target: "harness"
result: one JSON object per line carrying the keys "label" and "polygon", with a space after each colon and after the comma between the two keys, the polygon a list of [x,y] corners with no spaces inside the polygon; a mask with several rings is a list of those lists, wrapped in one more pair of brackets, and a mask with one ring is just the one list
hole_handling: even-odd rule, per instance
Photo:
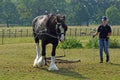
{"label": "harness", "polygon": [[[57,22],[56,26],[56,30],[57,36],[52,35],[49,33],[47,33],[47,28],[45,28],[45,29],[38,32],[35,32],[33,33],[37,35],[34,37],[35,39],[39,36],[44,35],[51,36],[49,37],[55,38],[59,40],[61,38],[59,36],[62,34],[66,35],[64,34],[66,33],[59,33],[58,30],[59,26],[62,26],[62,23]],[[51,16],[51,15],[47,15],[47,16],[50,20]],[[48,19],[48,21],[49,21],[49,20]],[[47,27],[47,24],[46,25]]]}
{"label": "harness", "polygon": [[[39,36],[44,35],[51,36],[49,37],[55,38],[59,40],[61,38],[59,36],[63,34],[65,35],[65,33],[58,33],[56,30],[57,34],[57,37],[48,33],[47,34],[47,29],[44,29],[44,30],[37,32],[33,32],[37,35],[34,37],[35,39]],[[61,25],[61,23],[58,23],[56,29],[57,30],[58,29],[58,25]]]}

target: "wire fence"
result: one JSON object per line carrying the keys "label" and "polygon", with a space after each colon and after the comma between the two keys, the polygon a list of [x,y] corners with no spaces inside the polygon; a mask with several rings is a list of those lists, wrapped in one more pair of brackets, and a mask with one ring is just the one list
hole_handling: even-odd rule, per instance
{"label": "wire fence", "polygon": [[[7,28],[9,29],[0,29],[0,38],[1,42],[0,43],[3,44],[4,44],[5,40],[5,38],[19,38],[22,37],[20,38],[27,37],[33,37],[32,30],[31,28],[25,29],[27,28],[23,29],[25,28],[21,29],[13,29],[9,28],[11,29]],[[97,28],[92,28],[88,27],[82,28],[84,27],[80,28],[82,27],[77,28],[75,27],[76,28],[73,27],[71,28],[69,28],[66,34],[66,36],[92,36],[92,34],[96,32]],[[120,36],[120,28],[118,27],[116,28],[112,28],[112,35],[115,36]]]}

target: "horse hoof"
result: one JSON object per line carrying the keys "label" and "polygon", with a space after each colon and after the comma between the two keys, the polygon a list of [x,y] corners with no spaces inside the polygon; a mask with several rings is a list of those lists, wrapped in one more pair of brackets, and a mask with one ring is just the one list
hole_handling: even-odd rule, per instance
{"label": "horse hoof", "polygon": [[38,68],[38,65],[37,64],[33,64],[34,69],[35,68]]}
{"label": "horse hoof", "polygon": [[36,58],[33,65],[34,68],[38,68],[37,62]]}
{"label": "horse hoof", "polygon": [[40,67],[45,65],[45,59],[44,61],[43,57],[39,57],[41,58],[38,60],[37,66]]}
{"label": "horse hoof", "polygon": [[50,71],[59,70],[57,66],[54,64],[55,65],[50,65],[49,69],[48,70]]}
{"label": "horse hoof", "polygon": [[56,71],[60,69],[56,68],[50,68],[47,70],[52,71]]}

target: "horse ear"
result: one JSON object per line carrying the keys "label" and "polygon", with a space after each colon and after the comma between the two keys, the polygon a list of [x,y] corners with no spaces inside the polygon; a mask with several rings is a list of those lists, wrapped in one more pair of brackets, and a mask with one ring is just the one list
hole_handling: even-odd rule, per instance
{"label": "horse ear", "polygon": [[49,16],[49,19],[54,15],[51,13],[47,15]]}
{"label": "horse ear", "polygon": [[64,20],[65,19],[65,15],[63,15]]}
{"label": "horse ear", "polygon": [[62,27],[63,25],[66,32],[68,28],[66,24],[62,24]]}

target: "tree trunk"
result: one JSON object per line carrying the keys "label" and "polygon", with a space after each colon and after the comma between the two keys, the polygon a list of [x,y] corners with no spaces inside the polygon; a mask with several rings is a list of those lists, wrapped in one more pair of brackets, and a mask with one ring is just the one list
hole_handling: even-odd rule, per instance
{"label": "tree trunk", "polygon": [[89,21],[86,22],[87,28],[89,25]]}
{"label": "tree trunk", "polygon": [[9,28],[9,23],[8,18],[6,23],[8,28]]}

